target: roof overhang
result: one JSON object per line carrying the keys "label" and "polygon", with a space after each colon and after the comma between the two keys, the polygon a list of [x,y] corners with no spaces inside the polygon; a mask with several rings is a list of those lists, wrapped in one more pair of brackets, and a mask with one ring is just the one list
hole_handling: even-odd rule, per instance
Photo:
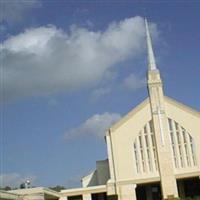
{"label": "roof overhang", "polygon": [[54,199],[54,200],[59,199],[61,195],[60,194],[60,193],[50,189],[41,187],[35,187],[37,188],[21,189],[8,191],[11,193],[19,196],[22,195],[42,195],[46,198],[45,199],[49,200]]}

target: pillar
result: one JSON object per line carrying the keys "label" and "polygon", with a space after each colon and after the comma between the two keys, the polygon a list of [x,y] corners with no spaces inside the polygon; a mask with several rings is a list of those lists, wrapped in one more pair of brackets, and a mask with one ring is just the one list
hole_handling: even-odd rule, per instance
{"label": "pillar", "polygon": [[136,197],[136,184],[128,184],[124,185],[120,185],[118,189],[118,200],[134,200],[138,199]]}
{"label": "pillar", "polygon": [[91,194],[90,193],[87,193],[82,195],[83,196],[83,200],[92,200]]}
{"label": "pillar", "polygon": [[173,158],[171,153],[170,134],[169,136],[168,121],[167,116],[165,108],[165,100],[163,92],[162,79],[161,81],[160,72],[157,70],[150,70],[148,73],[148,86],[150,101],[151,111],[153,123],[156,145],[158,161],[160,176],[161,181],[162,197],[164,199],[176,197],[178,197],[178,193],[175,175],[174,176],[173,163]]}
{"label": "pillar", "polygon": [[68,198],[66,197],[60,197],[59,200],[68,200]]}

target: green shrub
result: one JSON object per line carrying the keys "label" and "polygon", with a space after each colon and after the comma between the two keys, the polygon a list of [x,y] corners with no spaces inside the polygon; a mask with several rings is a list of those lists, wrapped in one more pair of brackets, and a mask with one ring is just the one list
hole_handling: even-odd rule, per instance
{"label": "green shrub", "polygon": [[178,198],[173,197],[175,198],[168,198],[163,200],[200,200],[200,196],[196,196],[192,198],[192,197]]}
{"label": "green shrub", "polygon": [[196,196],[195,195],[194,200],[200,200],[200,196]]}
{"label": "green shrub", "polygon": [[118,200],[118,196],[116,195],[109,195],[108,197],[107,195],[107,200]]}

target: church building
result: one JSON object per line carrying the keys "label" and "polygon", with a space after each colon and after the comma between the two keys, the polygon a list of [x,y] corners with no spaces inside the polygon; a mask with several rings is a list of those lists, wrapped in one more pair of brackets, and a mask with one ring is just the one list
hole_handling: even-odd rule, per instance
{"label": "church building", "polygon": [[108,159],[103,161],[97,161],[97,166],[95,171],[82,179],[83,188],[68,190],[64,190],[60,193],[64,194],[63,200],[68,198],[68,200],[79,199],[77,194],[84,200],[103,200],[107,199],[130,200],[155,200],[180,197],[180,198],[200,196],[200,112],[170,98],[164,95],[163,84],[159,70],[157,67],[147,20],[145,20],[148,60],[147,85],[149,97],[140,104],[109,129],[106,134],[106,140],[108,155]]}
{"label": "church building", "polygon": [[[107,146],[108,159],[96,162],[96,168],[93,172],[82,179],[82,188],[70,189],[62,190],[59,194],[59,200],[159,200],[164,199],[193,197],[200,196],[200,112],[193,109],[164,95],[163,84],[160,72],[157,67],[152,46],[152,43],[147,20],[145,18],[146,38],[147,43],[148,63],[147,80],[148,96],[146,99],[115,124],[107,130],[105,138]],[[17,191],[12,192],[17,194]]]}

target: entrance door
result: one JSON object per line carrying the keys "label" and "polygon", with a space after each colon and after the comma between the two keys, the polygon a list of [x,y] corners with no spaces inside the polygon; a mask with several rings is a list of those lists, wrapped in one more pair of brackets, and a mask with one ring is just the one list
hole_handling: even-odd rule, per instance
{"label": "entrance door", "polygon": [[161,200],[162,199],[161,190],[160,184],[156,184],[151,186],[152,196],[152,200]]}
{"label": "entrance door", "polygon": [[136,190],[136,192],[137,200],[160,200],[162,199],[160,183],[155,183],[151,184],[147,184],[141,185],[137,185]]}
{"label": "entrance door", "polygon": [[179,194],[179,196],[183,198],[187,198],[188,197],[193,198],[195,197],[200,199],[200,181],[199,177],[195,177],[193,178],[181,179],[177,181],[178,188]]}
{"label": "entrance door", "polygon": [[92,200],[107,200],[107,194],[105,193],[99,193],[95,194],[92,194]]}
{"label": "entrance door", "polygon": [[146,190],[145,189],[145,185],[137,185],[136,190],[136,194],[137,200],[147,200]]}

